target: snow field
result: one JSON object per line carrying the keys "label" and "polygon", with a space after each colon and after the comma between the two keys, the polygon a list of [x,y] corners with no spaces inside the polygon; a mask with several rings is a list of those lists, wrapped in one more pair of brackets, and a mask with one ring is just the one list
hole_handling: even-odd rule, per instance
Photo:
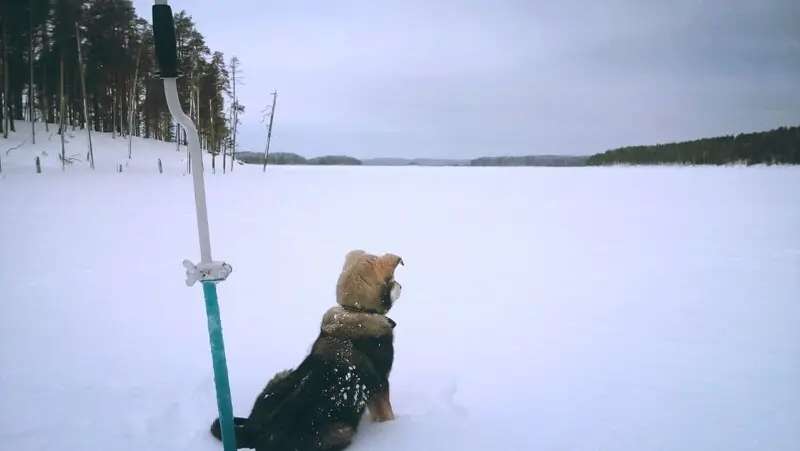
{"label": "snow field", "polygon": [[[257,393],[276,371],[298,364],[314,338],[323,312],[334,303],[334,285],[345,253],[354,248],[399,254],[406,263],[396,273],[405,290],[390,316],[397,321],[396,359],[391,381],[396,422],[375,425],[366,421],[351,450],[527,449],[550,450],[800,450],[800,199],[800,171],[796,168],[494,168],[268,167],[237,166],[233,174],[206,175],[213,255],[234,265],[234,272],[219,290],[235,413],[246,416]],[[0,439],[14,450],[221,450],[207,430],[216,413],[202,290],[185,286],[181,260],[199,258],[192,187],[174,144],[137,141],[128,167],[119,175],[114,168],[127,159],[127,145],[97,134],[96,172],[78,163],[62,174],[56,155],[57,136],[4,154],[0,181],[0,278],[4,311],[0,319]],[[33,174],[32,155],[48,152],[43,174]],[[164,160],[164,175],[155,170],[156,158]]]}

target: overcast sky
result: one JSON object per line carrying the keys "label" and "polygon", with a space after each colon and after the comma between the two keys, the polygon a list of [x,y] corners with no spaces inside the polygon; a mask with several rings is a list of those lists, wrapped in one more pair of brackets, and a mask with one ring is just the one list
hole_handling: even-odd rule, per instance
{"label": "overcast sky", "polygon": [[[471,158],[490,155],[587,154],[621,146],[683,140],[800,124],[800,1],[794,0],[465,0],[340,0],[336,1],[170,0],[173,11],[188,10],[212,49],[240,58],[246,83],[237,90],[246,109],[239,132],[240,150],[263,151],[267,133],[260,111],[271,102],[271,91],[279,90],[271,151],[295,152],[305,156],[346,154],[360,158],[393,157]],[[150,1],[134,0],[139,14],[150,20]]]}

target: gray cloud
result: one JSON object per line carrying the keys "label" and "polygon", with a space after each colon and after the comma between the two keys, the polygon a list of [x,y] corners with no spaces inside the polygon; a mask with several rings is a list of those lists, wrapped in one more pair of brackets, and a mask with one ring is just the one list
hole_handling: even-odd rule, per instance
{"label": "gray cloud", "polygon": [[[355,156],[454,157],[531,153],[586,154],[618,146],[682,140],[800,123],[800,1],[678,0],[667,2],[624,0],[603,1],[475,0],[468,2],[409,0],[314,2],[300,0],[283,5],[247,0],[227,2],[172,0],[173,9],[185,8],[194,17],[212,48],[241,58],[246,79],[240,90],[246,109],[239,141],[246,150],[263,150],[266,134],[259,111],[270,102],[269,92],[277,88],[279,93],[272,149],[314,156],[339,152]],[[136,0],[137,7],[149,8],[150,2]]]}

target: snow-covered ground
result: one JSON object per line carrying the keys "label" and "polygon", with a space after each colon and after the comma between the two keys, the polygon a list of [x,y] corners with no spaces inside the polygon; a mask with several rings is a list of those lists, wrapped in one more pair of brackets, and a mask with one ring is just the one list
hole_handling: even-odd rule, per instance
{"label": "snow-covered ground", "polygon": [[[257,393],[276,370],[298,364],[314,338],[323,312],[334,303],[334,287],[345,251],[355,248],[401,255],[406,265],[396,272],[405,292],[390,316],[398,322],[392,396],[397,421],[376,425],[366,421],[351,450],[611,450],[620,451],[799,450],[800,442],[800,168],[554,168],[268,167],[237,166],[233,174],[206,175],[214,257],[232,263],[235,272],[219,289],[235,412],[246,416]],[[222,450],[207,431],[216,411],[202,290],[184,286],[183,258],[198,259],[192,185],[174,144],[135,140],[130,164],[118,175],[114,167],[127,161],[127,146],[119,139],[95,135],[97,171],[79,162],[60,172],[58,139],[40,140],[3,154],[0,181],[0,441],[3,449],[63,451]],[[85,154],[79,131],[66,153]],[[8,146],[24,141],[27,129],[20,123]],[[44,153],[42,174],[34,174],[33,157]],[[156,158],[164,160],[164,174],[156,171]]]}

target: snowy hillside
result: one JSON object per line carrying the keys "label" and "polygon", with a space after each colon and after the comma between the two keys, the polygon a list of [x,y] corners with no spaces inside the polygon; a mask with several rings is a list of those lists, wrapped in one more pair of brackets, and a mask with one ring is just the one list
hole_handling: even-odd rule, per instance
{"label": "snowy hillside", "polygon": [[[116,172],[119,165],[123,165],[123,172],[145,173],[158,171],[158,160],[162,159],[162,170],[167,173],[186,173],[187,168],[186,153],[186,146],[178,147],[176,143],[158,141],[133,137],[130,146],[130,159],[128,137],[114,136],[110,133],[102,133],[92,132],[92,144],[96,171],[103,173],[108,172]],[[15,121],[16,132],[11,132],[7,140],[0,139],[0,158],[4,175],[35,172],[35,158],[39,157],[43,172],[61,171],[61,136],[57,133],[58,124],[49,124],[49,132],[43,123],[36,123],[35,146],[31,134],[31,122]],[[79,171],[90,170],[88,162],[88,139],[86,131],[68,126],[65,136],[65,154],[68,161],[75,160],[66,167],[67,171]],[[204,158],[210,173],[212,155],[205,153]],[[218,157],[217,162],[221,171],[222,159]]]}
{"label": "snowy hillside", "polygon": [[[430,450],[797,451],[800,444],[800,168],[516,168],[270,167],[265,175],[259,167],[238,166],[233,174],[206,177],[213,253],[235,267],[219,290],[235,413],[246,416],[256,395],[275,371],[298,364],[314,339],[323,312],[334,303],[334,286],[345,252],[354,248],[399,254],[406,263],[396,272],[405,292],[390,316],[397,322],[396,359],[391,381],[396,421],[375,425],[366,420],[351,450]],[[198,256],[192,186],[174,144],[134,140],[133,158],[121,175],[114,168],[128,161],[125,141],[95,134],[97,171],[80,162],[60,172],[57,138],[40,133],[36,143],[3,154],[0,184],[0,279],[3,289],[0,334],[0,440],[5,450],[220,451],[207,429],[216,412],[202,289],[185,287],[182,260]],[[86,155],[81,131],[74,131],[66,154]],[[33,172],[34,156],[43,155],[43,174]],[[21,122],[11,144],[26,139]],[[157,174],[157,159],[164,161],[164,174]]]}

